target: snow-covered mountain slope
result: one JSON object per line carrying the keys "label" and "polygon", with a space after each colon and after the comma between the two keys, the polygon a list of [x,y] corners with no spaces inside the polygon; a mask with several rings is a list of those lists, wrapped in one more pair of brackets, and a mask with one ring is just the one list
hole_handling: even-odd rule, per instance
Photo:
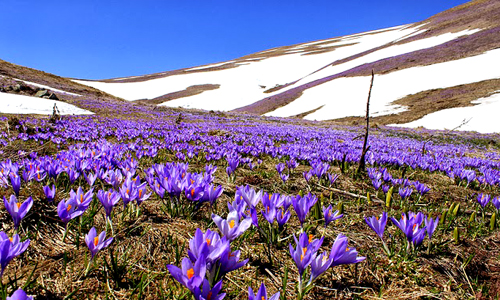
{"label": "snow-covered mountain slope", "polygon": [[[296,45],[275,48],[245,56],[234,60],[197,67],[154,74],[97,81],[75,80],[76,83],[87,85],[129,101],[138,100],[164,106],[229,111],[243,111],[271,116],[290,117],[297,116],[312,120],[335,120],[364,115],[371,71],[376,73],[371,102],[371,114],[381,124],[415,124],[436,129],[435,122],[426,122],[424,116],[441,110],[462,107],[472,107],[464,111],[479,113],[482,109],[471,109],[476,106],[481,106],[484,101],[473,101],[491,95],[493,89],[500,90],[500,68],[493,67],[500,59],[500,0],[476,0],[441,13],[422,22]],[[455,95],[450,101],[447,91],[451,89],[455,91],[463,85],[467,85],[467,102]],[[498,124],[476,130],[491,132],[500,132],[500,124]],[[433,93],[432,98],[414,97],[439,88],[440,94]],[[450,119],[444,127],[455,127],[454,121]],[[475,130],[473,121],[466,129]],[[495,96],[488,101],[500,101]],[[487,81],[488,88],[479,83]]]}

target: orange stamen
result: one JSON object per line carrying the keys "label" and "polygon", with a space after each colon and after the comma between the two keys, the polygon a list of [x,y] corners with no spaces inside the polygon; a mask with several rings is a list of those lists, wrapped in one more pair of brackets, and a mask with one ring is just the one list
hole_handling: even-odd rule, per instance
{"label": "orange stamen", "polygon": [[191,279],[194,275],[194,269],[192,268],[187,271],[187,275],[188,279]]}
{"label": "orange stamen", "polygon": [[211,244],[211,240],[210,239],[206,239],[206,242],[208,246]]}
{"label": "orange stamen", "polygon": [[94,246],[97,246],[99,241],[99,239],[100,238],[96,237],[94,239]]}
{"label": "orange stamen", "polygon": [[235,221],[233,220],[232,219],[229,223],[230,228],[232,229],[235,225]]}
{"label": "orange stamen", "polygon": [[72,206],[70,203],[67,207],[67,211],[71,211],[69,210],[73,207]]}
{"label": "orange stamen", "polygon": [[22,203],[16,203],[18,210],[20,208],[21,204]]}
{"label": "orange stamen", "polygon": [[309,243],[311,243],[313,239],[314,235],[310,234],[309,237]]}

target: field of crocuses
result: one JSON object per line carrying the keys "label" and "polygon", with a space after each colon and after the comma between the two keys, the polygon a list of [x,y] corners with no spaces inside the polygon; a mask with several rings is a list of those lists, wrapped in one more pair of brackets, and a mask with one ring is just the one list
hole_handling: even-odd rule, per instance
{"label": "field of crocuses", "polygon": [[[9,129],[0,134],[0,189],[5,208],[1,210],[2,228],[0,235],[1,299],[70,299],[331,299],[494,298],[500,291],[500,245],[497,216],[500,209],[500,156],[497,136],[477,134],[382,128],[371,128],[365,171],[357,173],[363,142],[363,128],[327,126],[320,123],[254,116],[151,109],[144,106],[125,104],[116,108],[116,115],[104,114],[82,117],[64,117],[58,120],[29,117],[17,120],[5,116],[2,121]],[[99,104],[89,103],[94,110]]]}

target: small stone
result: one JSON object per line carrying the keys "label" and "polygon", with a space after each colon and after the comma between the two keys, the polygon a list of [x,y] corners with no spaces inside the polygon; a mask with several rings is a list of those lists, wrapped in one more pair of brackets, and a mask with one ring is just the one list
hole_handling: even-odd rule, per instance
{"label": "small stone", "polygon": [[48,96],[46,97],[50,96],[47,90],[42,90],[38,91],[35,95],[37,97],[43,97]]}

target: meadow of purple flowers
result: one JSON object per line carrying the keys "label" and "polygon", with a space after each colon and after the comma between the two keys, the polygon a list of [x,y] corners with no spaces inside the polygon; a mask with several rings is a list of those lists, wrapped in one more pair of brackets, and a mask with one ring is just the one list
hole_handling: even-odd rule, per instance
{"label": "meadow of purple flowers", "polygon": [[8,132],[0,133],[0,189],[5,208],[0,215],[3,225],[0,234],[1,295],[4,299],[16,292],[19,296],[36,295],[36,299],[258,299],[403,298],[436,297],[440,298],[489,297],[496,295],[499,281],[497,214],[500,207],[500,153],[486,142],[498,140],[498,136],[433,132],[431,138],[423,139],[430,132],[383,128],[371,132],[366,172],[360,175],[355,173],[362,151],[361,127],[327,127],[319,123],[241,115],[162,110],[126,103],[112,106],[87,101],[84,108],[114,110],[117,116],[65,117],[54,122],[41,118],[24,118]]}

